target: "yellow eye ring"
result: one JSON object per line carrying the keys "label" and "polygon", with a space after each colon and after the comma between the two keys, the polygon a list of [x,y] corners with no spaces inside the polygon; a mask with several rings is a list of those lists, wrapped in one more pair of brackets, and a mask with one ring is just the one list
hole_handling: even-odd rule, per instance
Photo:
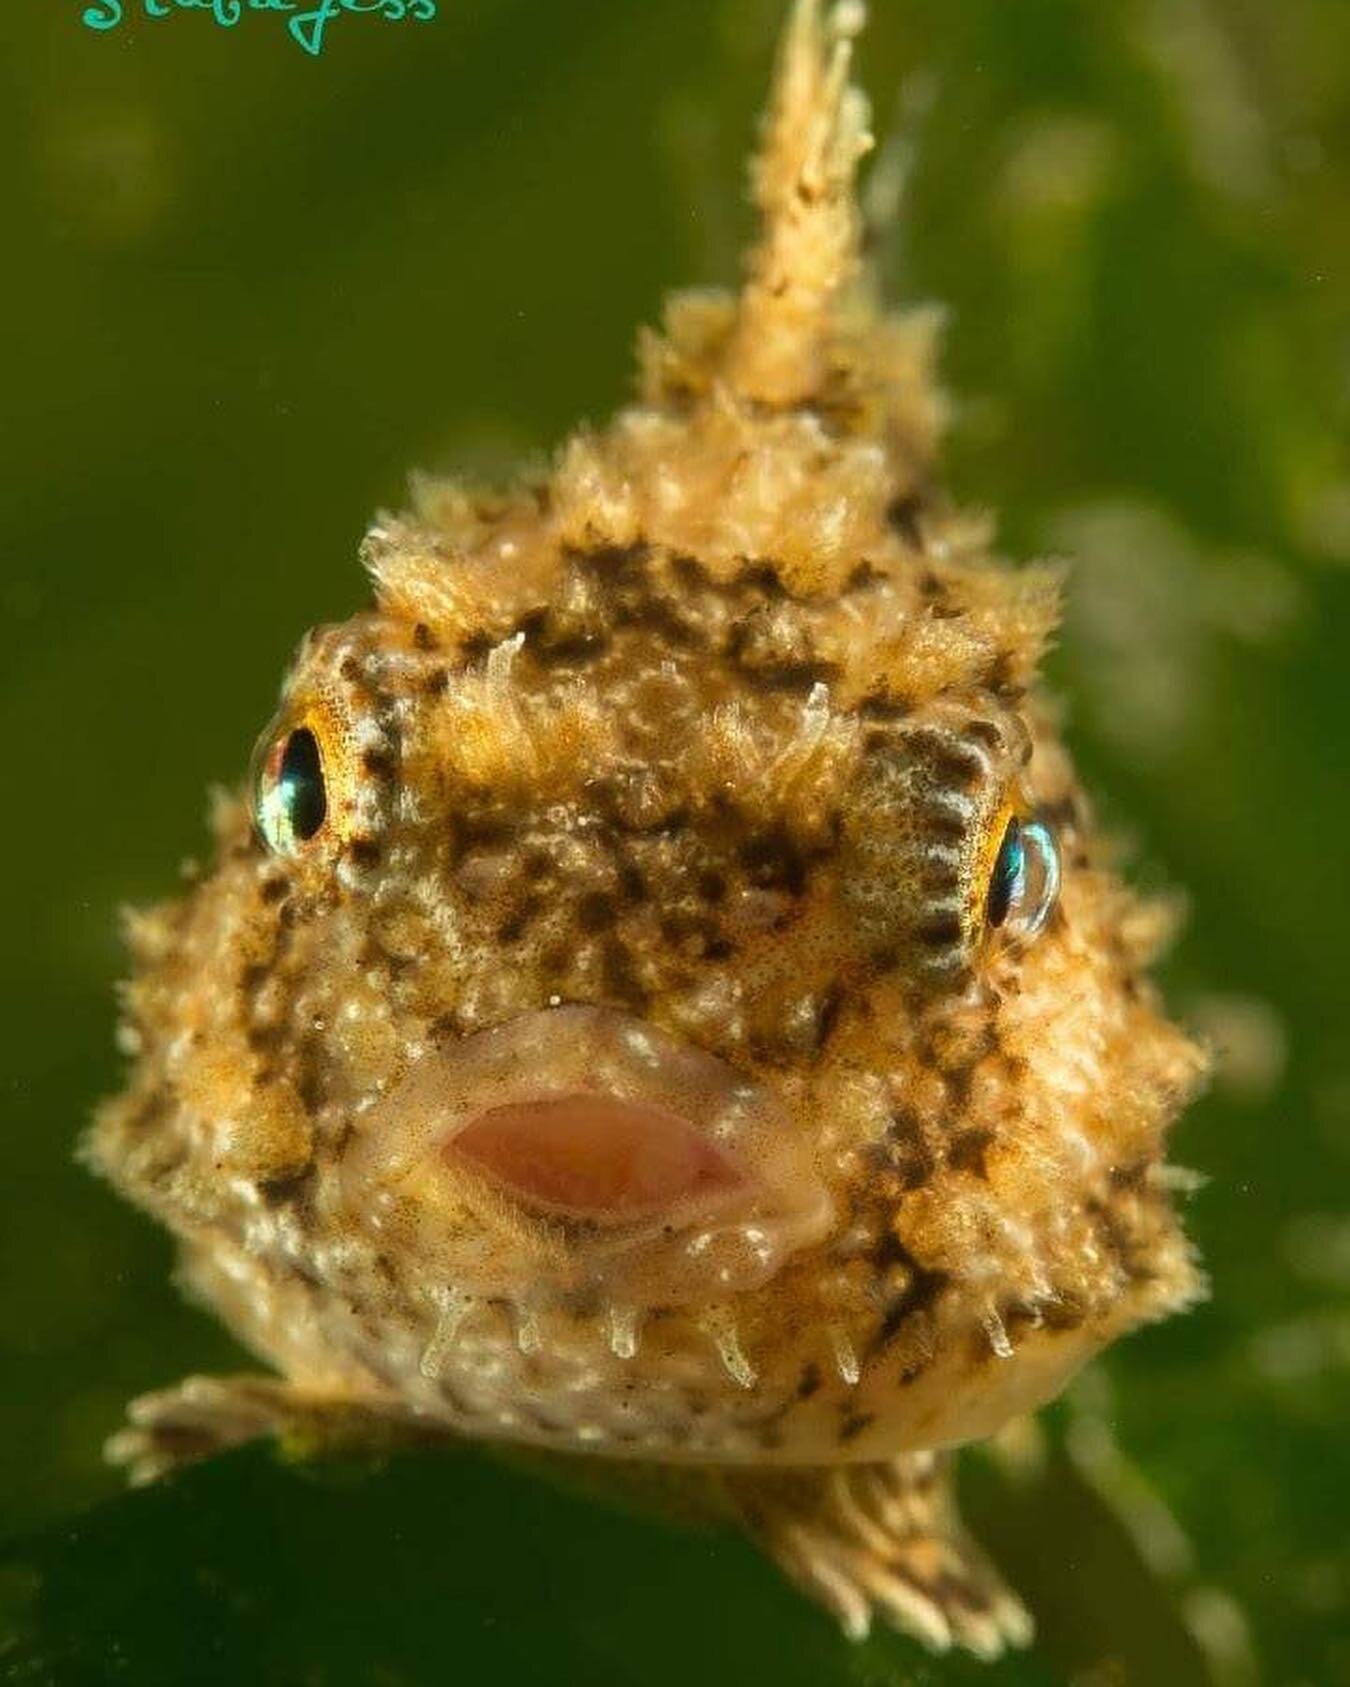
{"label": "yellow eye ring", "polygon": [[968,887],[968,928],[976,942],[984,931],[1002,922],[990,917],[991,909],[996,912],[998,875],[1006,840],[1019,826],[1025,809],[1011,789],[1006,792],[982,827]]}

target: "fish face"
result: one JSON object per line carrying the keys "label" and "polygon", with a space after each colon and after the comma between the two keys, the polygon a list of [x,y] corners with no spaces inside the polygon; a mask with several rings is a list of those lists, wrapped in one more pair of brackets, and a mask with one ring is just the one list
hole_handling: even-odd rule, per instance
{"label": "fish face", "polygon": [[[898,701],[906,645],[959,621],[974,564],[913,584],[914,558],[893,539],[898,567],[824,600],[795,600],[764,570],[733,582],[658,551],[554,552],[552,595],[492,642],[382,611],[309,636],[256,752],[249,805],[225,809],[220,865],[182,902],[140,924],[146,966],[130,993],[142,1053],[131,1091],[100,1127],[103,1164],[185,1236],[194,1277],[252,1342],[290,1368],[352,1375],[474,1432],[604,1444],[673,1456],[851,1456],[969,1437],[1044,1395],[1114,1331],[1191,1294],[1195,1280],[1157,1169],[1159,1134],[1198,1071],[1194,1050],[1160,1017],[1141,972],[1157,926],[1101,863],[1081,794],[1035,695],[968,684]],[[764,675],[745,628],[795,615],[799,671]],[[579,642],[568,619],[584,601],[596,636]]]}
{"label": "fish face", "polygon": [[1058,614],[1059,571],[1008,565],[988,530],[933,490],[938,422],[931,314],[889,318],[854,290],[859,226],[851,181],[866,117],[836,58],[785,73],[755,182],[766,229],[740,296],[678,298],[642,347],[639,398],[603,429],[575,434],[544,479],[492,494],[424,483],[413,511],[373,527],[363,548],[376,606],[305,639],[256,751],[248,789],[217,808],[217,862],[178,901],[132,920],[126,1034],[135,1064],[90,1139],[94,1163],[180,1236],[188,1280],[254,1348],[302,1384],[337,1386],[458,1431],[634,1456],[715,1461],[868,1459],[968,1440],[1047,1398],[1104,1342],[1195,1297],[1200,1282],[1171,1206],[1163,1135],[1203,1072],[1200,1052],[1165,1019],[1146,974],[1169,919],[1129,893],[1113,870],[1036,675]]}

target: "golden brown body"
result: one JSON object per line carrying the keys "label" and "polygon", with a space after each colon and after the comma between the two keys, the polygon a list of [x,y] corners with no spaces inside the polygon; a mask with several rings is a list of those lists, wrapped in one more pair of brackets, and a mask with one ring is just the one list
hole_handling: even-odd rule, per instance
{"label": "golden brown body", "polygon": [[259,756],[255,824],[242,800],[221,807],[219,863],[183,900],[136,919],[128,1016],[137,1064],[91,1139],[96,1164],[180,1236],[187,1280],[286,1381],[190,1382],[140,1405],[117,1450],[144,1473],[270,1427],[465,1433],[595,1454],[713,1467],[746,1523],[857,1632],[874,1606],[930,1641],[990,1651],[1027,1633],[1022,1611],[958,1534],[933,1456],[1044,1402],[1104,1342],[1193,1298],[1198,1282],[1168,1200],[1162,1134],[1200,1075],[1198,1051],[1162,1018],[1144,972],[1166,924],[1112,875],[1034,677],[1056,617],[1057,577],[991,558],[985,531],[933,492],[932,320],[880,315],[858,274],[853,169],[867,142],[843,30],[801,5],[790,27],[755,186],[766,227],[742,295],[675,299],[662,337],[643,341],[640,401],[603,431],[571,439],[547,482],[489,496],[438,486],[366,541],[378,607],[305,642]]}

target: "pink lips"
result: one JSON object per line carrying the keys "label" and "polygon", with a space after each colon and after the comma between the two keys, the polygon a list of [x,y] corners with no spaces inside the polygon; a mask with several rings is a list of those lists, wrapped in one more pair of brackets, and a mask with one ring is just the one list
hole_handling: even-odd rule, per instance
{"label": "pink lips", "polygon": [[688,1121],[660,1104],[581,1092],[538,1100],[523,1100],[490,1108],[457,1133],[443,1151],[465,1159],[490,1178],[531,1203],[601,1222],[623,1222],[668,1209],[690,1198],[727,1191],[746,1181],[742,1173]]}
{"label": "pink lips", "polygon": [[[520,1015],[484,1032],[427,1046],[393,1087],[364,1112],[344,1157],[342,1183],[352,1210],[383,1239],[417,1257],[427,1279],[475,1294],[507,1295],[596,1289],[629,1306],[720,1300],[768,1281],[789,1255],[823,1238],[833,1221],[833,1205],[814,1161],[813,1140],[775,1089],[656,1025],[602,1006],[571,1004]],[[548,1221],[561,1218],[586,1221],[574,1231]]]}

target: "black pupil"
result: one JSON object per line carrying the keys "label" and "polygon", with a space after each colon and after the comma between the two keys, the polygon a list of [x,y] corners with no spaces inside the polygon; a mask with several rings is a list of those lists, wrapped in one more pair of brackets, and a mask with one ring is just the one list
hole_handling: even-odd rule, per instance
{"label": "black pupil", "polygon": [[990,926],[996,928],[1002,925],[1009,912],[1022,864],[1023,850],[1019,823],[1013,818],[1008,823],[995,865],[987,901],[987,919]]}
{"label": "black pupil", "polygon": [[308,841],[319,831],[326,817],[327,803],[321,756],[314,734],[306,727],[292,732],[286,742],[281,759],[278,780],[284,796],[287,812],[294,835],[301,841]]}

